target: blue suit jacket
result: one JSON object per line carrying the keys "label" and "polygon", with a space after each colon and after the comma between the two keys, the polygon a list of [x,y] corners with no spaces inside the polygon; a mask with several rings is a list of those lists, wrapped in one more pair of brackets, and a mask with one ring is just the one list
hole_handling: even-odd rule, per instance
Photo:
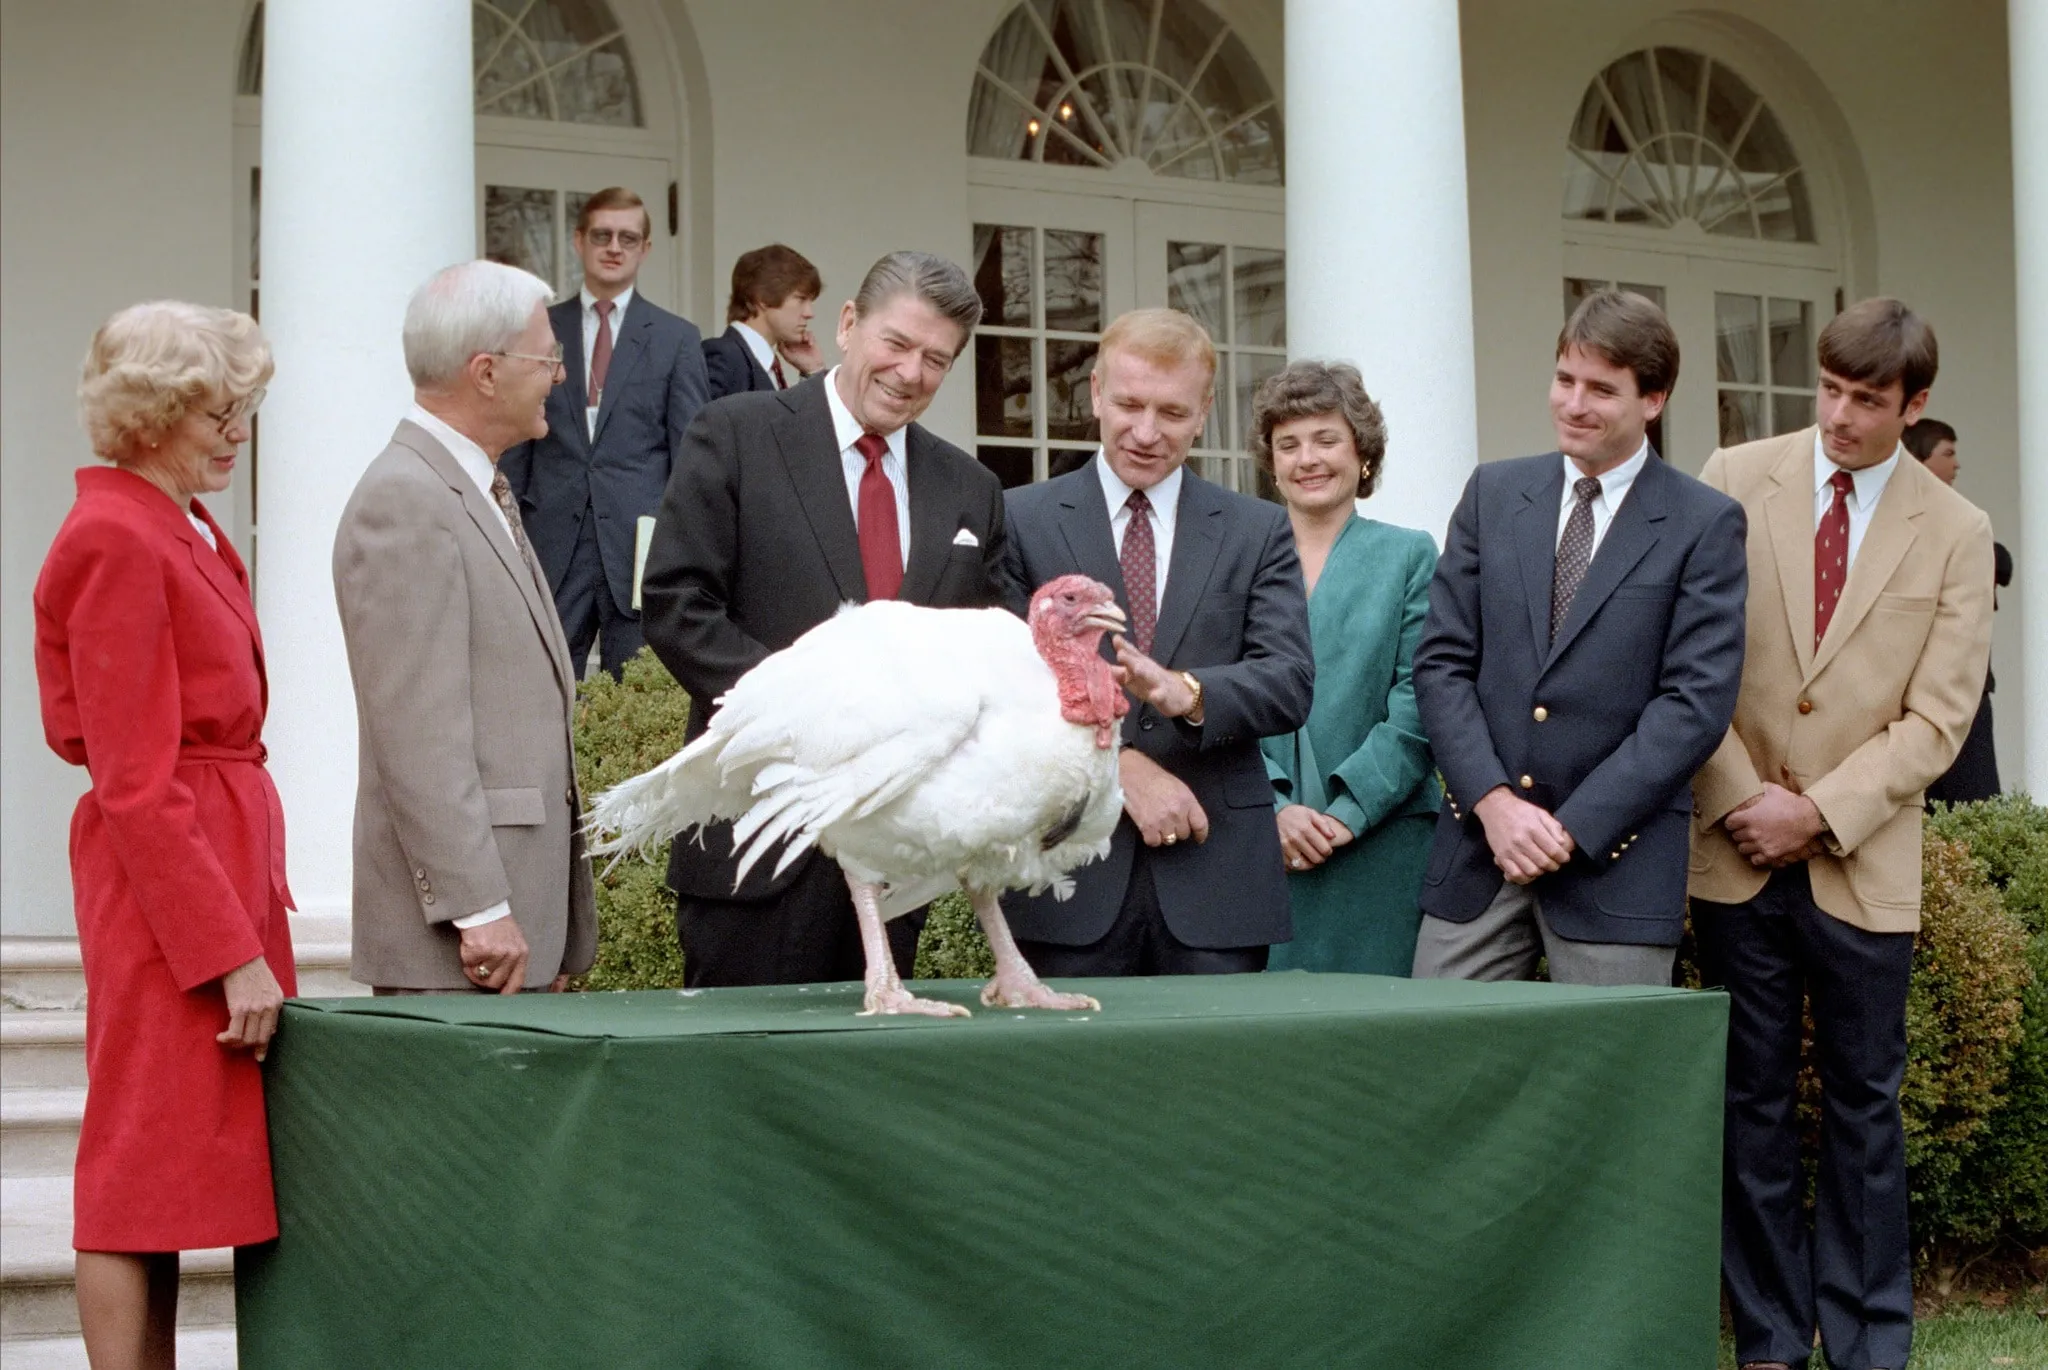
{"label": "blue suit jacket", "polygon": [[550,322],[563,350],[567,376],[547,398],[548,436],[510,448],[499,463],[519,500],[526,533],[555,593],[559,594],[585,519],[593,518],[607,585],[618,610],[631,618],[633,567],[638,517],[655,515],[685,430],[709,396],[699,332],[693,324],[648,302],[636,290],[621,321],[593,438],[586,416],[587,396],[580,293],[550,308]]}
{"label": "blue suit jacket", "polygon": [[1431,587],[1430,610],[1413,665],[1417,703],[1447,790],[1421,895],[1423,912],[1452,922],[1467,922],[1486,909],[1504,879],[1470,805],[1498,785],[1553,812],[1577,846],[1570,863],[1533,884],[1550,929],[1573,940],[1674,946],[1681,936],[1689,855],[1691,778],[1719,744],[1733,718],[1745,647],[1746,520],[1739,504],[1651,456],[1615,513],[1553,644],[1548,629],[1564,476],[1561,454],[1484,464],[1472,475],[1454,514]]}
{"label": "blue suit jacket", "polygon": [[[1231,948],[1284,942],[1292,936],[1289,896],[1260,738],[1293,733],[1309,716],[1314,671],[1303,582],[1290,524],[1280,507],[1224,490],[1185,470],[1177,512],[1176,529],[1152,656],[1171,669],[1191,671],[1204,686],[1204,725],[1198,728],[1139,705],[1125,718],[1121,737],[1188,785],[1211,823],[1208,841],[1152,849],[1151,865],[1163,918],[1178,940],[1195,948]],[[1004,602],[1022,616],[1035,588],[1061,575],[1080,571],[1111,587],[1127,613],[1129,605],[1100,479],[1092,461],[1063,476],[1007,492],[1007,546],[1002,568]],[[1004,908],[1017,936],[1067,945],[1086,945],[1106,935],[1121,908],[1139,836],[1127,816],[1119,820],[1108,858],[1077,869],[1072,899],[1005,895]]]}
{"label": "blue suit jacket", "polygon": [[714,399],[750,391],[773,391],[778,389],[768,371],[763,368],[745,341],[730,324],[722,333],[703,340],[702,347],[709,383],[710,397]]}

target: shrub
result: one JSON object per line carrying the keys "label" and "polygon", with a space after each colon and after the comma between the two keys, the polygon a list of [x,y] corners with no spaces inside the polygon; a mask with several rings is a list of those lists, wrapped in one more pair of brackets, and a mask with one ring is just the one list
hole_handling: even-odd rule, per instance
{"label": "shrub", "polygon": [[915,971],[917,978],[989,978],[994,972],[993,956],[965,894],[955,891],[934,902],[919,942]]}

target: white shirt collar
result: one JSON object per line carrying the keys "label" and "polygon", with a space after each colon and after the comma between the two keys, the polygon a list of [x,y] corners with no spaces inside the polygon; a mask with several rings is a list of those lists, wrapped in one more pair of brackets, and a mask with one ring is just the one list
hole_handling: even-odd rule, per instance
{"label": "white shirt collar", "polygon": [[[1647,436],[1633,456],[1597,477],[1601,485],[1601,494],[1610,510],[1617,509],[1648,460],[1650,448]],[[1569,456],[1564,456],[1565,474],[1564,501],[1569,504],[1575,497],[1574,486],[1577,480],[1584,478],[1581,471]]]}
{"label": "white shirt collar", "polygon": [[771,343],[761,334],[742,321],[734,321],[730,326],[736,330],[763,371],[773,375],[776,358],[776,353]]}
{"label": "white shirt collar", "polygon": [[[1898,466],[1904,448],[1901,444],[1883,462],[1852,472],[1853,498],[1858,510],[1873,509]],[[1816,427],[1814,439],[1814,491],[1816,495],[1828,484],[1835,473],[1843,469],[1826,454],[1820,431]]]}
{"label": "white shirt collar", "polygon": [[[634,287],[629,285],[612,300],[616,307],[610,315],[613,320],[622,322],[634,295]],[[585,315],[595,317],[596,298],[587,287],[579,291],[582,308]]]}
{"label": "white shirt collar", "polygon": [[424,429],[446,448],[489,501],[495,472],[495,464],[477,443],[419,404],[413,403],[406,418]]}
{"label": "white shirt collar", "polygon": [[[1161,522],[1170,522],[1176,515],[1185,462],[1147,490],[1147,498],[1151,505],[1154,518]],[[1122,513],[1133,489],[1114,472],[1102,450],[1098,449],[1095,465],[1112,522]]]}
{"label": "white shirt collar", "polygon": [[[843,453],[853,448],[856,441],[866,431],[843,402],[836,385],[838,366],[834,366],[825,377],[825,390],[839,450]],[[890,454],[900,461],[905,460],[906,426],[883,436]]]}

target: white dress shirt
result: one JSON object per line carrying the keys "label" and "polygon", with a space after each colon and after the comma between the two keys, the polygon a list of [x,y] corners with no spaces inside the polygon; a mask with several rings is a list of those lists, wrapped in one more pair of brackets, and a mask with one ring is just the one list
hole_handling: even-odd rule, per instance
{"label": "white dress shirt", "polygon": [[[1852,567],[1864,536],[1883,492],[1897,466],[1904,448],[1900,445],[1887,459],[1873,466],[1851,472],[1854,488],[1845,498],[1849,523],[1848,563]],[[1815,530],[1832,506],[1835,495],[1830,478],[1841,469],[1825,452],[1820,433],[1816,429],[1814,450]]]}
{"label": "white dress shirt", "polygon": [[[586,399],[601,399],[592,397],[589,384],[591,363],[597,338],[598,317],[595,296],[586,288],[581,291],[584,374]],[[628,285],[612,302],[614,306],[609,315],[607,326],[615,353],[623,319],[633,297],[634,288]],[[599,405],[594,403],[588,406],[586,415],[589,434],[594,438]]]}
{"label": "white dress shirt", "polygon": [[[1649,445],[1647,438],[1632,457],[1598,477],[1601,489],[1591,502],[1593,529],[1589,560],[1595,555],[1614,515],[1648,459]],[[1575,483],[1585,475],[1568,455],[1560,458],[1564,462],[1565,478],[1558,524],[1556,542],[1560,545],[1571,513],[1576,503]]]}
{"label": "white dress shirt", "polygon": [[[868,460],[854,445],[865,431],[844,403],[836,388],[836,365],[824,380],[836,440],[839,445],[848,494],[857,532],[859,523],[859,486]],[[883,473],[891,483],[896,503],[899,545],[906,569],[910,550],[910,517],[907,472],[906,428],[883,436],[888,449],[881,462]]]}
{"label": "white dress shirt", "polygon": [[198,514],[191,512],[188,507],[187,518],[200,535],[217,553],[219,549],[217,540],[212,528]]}
{"label": "white dress shirt", "polygon": [[[509,542],[513,542],[510,524],[491,492],[496,466],[478,444],[415,402],[407,412],[407,419],[423,428],[446,448],[469,478],[475,483],[503,529]],[[509,901],[501,901],[478,912],[451,920],[458,929],[474,928],[510,915]]]}
{"label": "white dress shirt", "polygon": [[[1178,466],[1146,492],[1151,508],[1157,564],[1154,577],[1155,599],[1155,616],[1162,610],[1175,533],[1178,501],[1182,484],[1183,466]],[[1115,547],[1120,561],[1125,537],[1133,517],[1127,503],[1133,490],[1114,471],[1099,448],[1095,462],[1108,510]]]}
{"label": "white dress shirt", "polygon": [[[754,358],[771,381],[775,382],[777,357],[774,347],[765,337],[744,322],[735,321],[731,326],[736,330]],[[783,385],[776,385],[776,389],[787,388]]]}

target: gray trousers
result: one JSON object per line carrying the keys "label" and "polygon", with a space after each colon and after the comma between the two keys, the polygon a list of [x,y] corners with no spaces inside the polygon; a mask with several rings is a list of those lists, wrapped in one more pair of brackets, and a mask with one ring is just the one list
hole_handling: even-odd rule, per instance
{"label": "gray trousers", "polygon": [[1541,915],[1540,902],[1531,887],[1505,881],[1488,907],[1471,921],[1459,923],[1425,915],[1420,924],[1412,977],[1494,981],[1534,979],[1539,957],[1547,957],[1551,982],[1584,985],[1670,985],[1676,947],[1575,941],[1555,935]]}

